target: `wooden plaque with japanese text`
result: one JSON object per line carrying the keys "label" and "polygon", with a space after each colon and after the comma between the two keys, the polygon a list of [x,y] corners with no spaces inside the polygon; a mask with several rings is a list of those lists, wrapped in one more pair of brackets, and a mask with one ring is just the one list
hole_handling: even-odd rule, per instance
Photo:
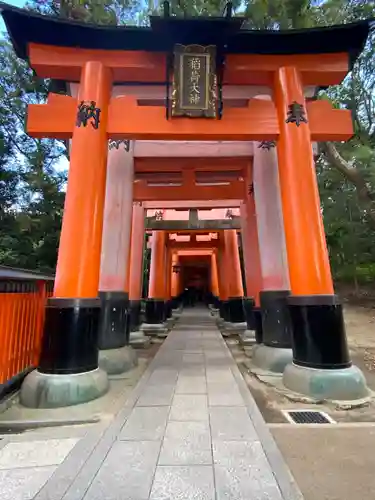
{"label": "wooden plaque with japanese text", "polygon": [[216,46],[210,46],[205,47],[198,45],[192,45],[186,46],[177,44],[174,49],[174,63],[173,86],[171,105],[171,113],[172,117],[184,117],[217,118],[217,86],[216,63]]}

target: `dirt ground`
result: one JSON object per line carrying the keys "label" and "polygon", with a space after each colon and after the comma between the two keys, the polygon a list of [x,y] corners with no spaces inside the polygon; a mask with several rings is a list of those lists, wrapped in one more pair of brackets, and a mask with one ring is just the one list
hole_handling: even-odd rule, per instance
{"label": "dirt ground", "polygon": [[375,391],[375,304],[373,308],[349,305],[345,306],[345,321],[348,340],[353,362],[363,370],[370,388]]}
{"label": "dirt ground", "polygon": [[[236,341],[229,340],[228,345],[267,423],[287,423],[281,411],[287,409],[299,409],[308,407],[327,412],[336,422],[375,422],[375,400],[357,408],[340,408],[331,404],[307,404],[300,400],[294,400],[292,394],[288,394],[274,386],[261,380],[249,370],[249,359]],[[347,304],[344,309],[345,320],[349,346],[353,362],[363,371],[370,389],[375,392],[375,303],[374,308]]]}
{"label": "dirt ground", "polygon": [[301,426],[285,425],[277,427],[271,427],[271,431],[302,493],[305,500],[369,500],[375,496],[375,456],[373,452],[375,443],[375,426],[368,424],[360,425],[353,424],[341,426]]}

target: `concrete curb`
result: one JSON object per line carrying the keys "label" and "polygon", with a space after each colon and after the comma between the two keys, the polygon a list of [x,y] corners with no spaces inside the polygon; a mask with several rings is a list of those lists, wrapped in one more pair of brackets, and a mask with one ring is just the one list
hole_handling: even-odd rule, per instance
{"label": "concrete curb", "polygon": [[14,420],[4,421],[0,420],[0,434],[4,432],[20,431],[27,430],[51,427],[58,427],[72,425],[81,425],[97,423],[101,421],[100,416],[93,415],[92,417],[82,418],[61,419],[31,420]]}

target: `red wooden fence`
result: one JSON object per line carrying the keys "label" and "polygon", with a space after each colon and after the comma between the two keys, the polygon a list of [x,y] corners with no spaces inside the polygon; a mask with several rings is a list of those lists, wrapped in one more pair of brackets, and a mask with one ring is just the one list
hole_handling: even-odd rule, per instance
{"label": "red wooden fence", "polygon": [[0,274],[0,384],[4,384],[13,377],[38,364],[43,328],[46,298],[51,295],[53,282],[33,274],[28,275],[23,272],[18,273],[23,278],[15,279],[13,274],[17,276],[17,272],[13,270],[7,277],[2,268]]}

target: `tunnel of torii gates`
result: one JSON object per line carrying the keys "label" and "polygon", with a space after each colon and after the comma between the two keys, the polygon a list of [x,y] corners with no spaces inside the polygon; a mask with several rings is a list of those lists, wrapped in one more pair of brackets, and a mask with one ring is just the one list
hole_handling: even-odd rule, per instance
{"label": "tunnel of torii gates", "polygon": [[[354,400],[369,395],[362,372],[350,362],[341,306],[334,291],[320,207],[312,144],[321,141],[346,141],[354,134],[349,110],[333,108],[327,100],[314,100],[316,89],[341,83],[363,48],[368,35],[369,22],[297,31],[253,31],[242,28],[244,18],[232,17],[229,3],[223,18],[170,18],[168,3],[164,3],[164,16],[150,17],[150,27],[99,27],[40,15],[1,4],[2,15],[17,55],[26,60],[37,75],[60,84],[60,92],[50,92],[46,104],[29,104],[27,126],[30,137],[70,140],[70,165],[53,297],[47,303],[42,351],[38,368],[26,377],[21,390],[21,401],[27,406],[44,407],[74,404],[96,398],[108,390],[108,372],[123,371],[136,362],[129,343],[128,317],[139,335],[164,334],[167,317],[175,316],[183,286],[183,273],[172,271],[206,262],[210,280],[209,299],[220,312],[222,328],[257,333],[252,360],[261,368],[283,374],[284,385],[292,391],[319,398]],[[145,229],[152,230],[150,278],[144,325],[139,326],[143,245]],[[199,217],[199,211],[208,208],[239,210],[236,216],[209,222]],[[190,210],[190,220],[168,227],[167,211],[175,208]],[[245,298],[241,278],[237,232],[241,232],[246,280]],[[158,210],[156,217],[147,217],[145,226],[144,210]]]}

